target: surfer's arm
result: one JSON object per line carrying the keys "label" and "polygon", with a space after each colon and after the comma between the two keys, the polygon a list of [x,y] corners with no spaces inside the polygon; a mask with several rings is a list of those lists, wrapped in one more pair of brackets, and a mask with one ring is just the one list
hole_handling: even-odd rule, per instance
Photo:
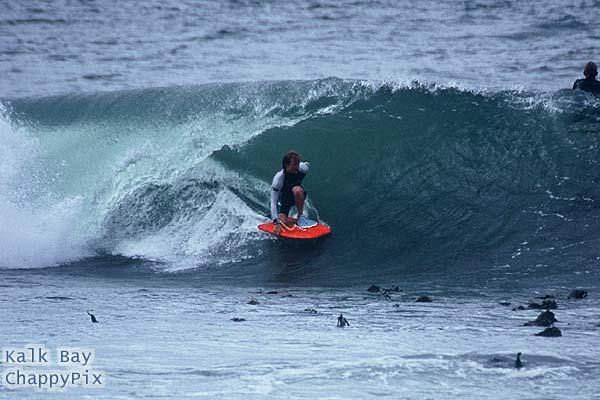
{"label": "surfer's arm", "polygon": [[306,174],[308,173],[310,167],[310,163],[307,161],[303,161],[299,163],[299,172]]}
{"label": "surfer's arm", "polygon": [[271,218],[274,220],[278,218],[278,212],[277,205],[280,195],[280,190],[282,189],[284,181],[284,174],[282,169],[274,176],[271,189]]}

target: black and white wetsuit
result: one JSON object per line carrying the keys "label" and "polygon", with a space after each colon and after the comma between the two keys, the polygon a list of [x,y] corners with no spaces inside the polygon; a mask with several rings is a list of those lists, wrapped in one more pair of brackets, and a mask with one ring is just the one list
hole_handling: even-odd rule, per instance
{"label": "black and white wetsuit", "polygon": [[[283,169],[276,173],[273,179],[272,185],[271,202],[271,215],[273,219],[278,218],[278,213],[288,214],[290,209],[295,203],[292,188],[296,186],[302,186],[302,181],[308,172],[310,164],[306,161],[304,161],[299,163],[299,169],[297,174],[288,173]],[[278,211],[278,202],[282,205]]]}

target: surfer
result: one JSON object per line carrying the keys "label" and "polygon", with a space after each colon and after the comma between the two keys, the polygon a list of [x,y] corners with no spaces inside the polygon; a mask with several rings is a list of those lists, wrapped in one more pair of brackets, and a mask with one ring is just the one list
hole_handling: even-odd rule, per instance
{"label": "surfer", "polygon": [[300,153],[292,150],[287,153],[283,158],[282,163],[282,169],[275,174],[272,184],[271,203],[271,216],[274,222],[278,224],[275,233],[278,234],[282,228],[281,224],[287,224],[288,220],[288,215],[292,206],[295,205],[298,212],[298,220],[302,218],[306,193],[302,185],[302,181],[310,169],[307,161],[300,162]]}
{"label": "surfer", "polygon": [[349,322],[348,321],[343,315],[344,314],[340,314],[340,315],[337,319],[337,326],[340,327],[350,326]]}
{"label": "surfer", "polygon": [[585,78],[576,80],[573,86],[573,90],[578,89],[595,94],[596,95],[600,95],[600,81],[597,80],[596,77],[598,73],[597,65],[593,62],[588,62],[584,67],[583,73]]}
{"label": "surfer", "polygon": [[96,318],[94,314],[93,314],[88,311],[87,310],[87,314],[91,317],[91,322],[94,323],[99,323],[99,322]]}
{"label": "surfer", "polygon": [[515,368],[519,369],[523,367],[523,362],[521,361],[521,357],[522,353],[520,352],[518,352],[517,357],[514,364],[515,366]]}

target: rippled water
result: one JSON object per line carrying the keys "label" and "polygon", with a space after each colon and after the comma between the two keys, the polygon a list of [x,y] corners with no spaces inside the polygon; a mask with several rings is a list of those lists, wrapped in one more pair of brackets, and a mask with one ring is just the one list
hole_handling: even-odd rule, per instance
{"label": "rippled water", "polygon": [[[8,300],[20,311],[5,313],[0,321],[4,347],[41,342],[51,351],[60,346],[93,348],[96,356],[91,367],[106,374],[104,389],[72,389],[61,393],[43,392],[44,398],[74,399],[86,395],[96,399],[133,398],[341,398],[474,399],[508,397],[527,399],[554,398],[590,399],[596,395],[600,352],[592,343],[598,340],[598,300],[566,301],[566,290],[559,288],[547,289],[558,296],[559,310],[555,311],[564,337],[548,338],[533,336],[544,328],[521,326],[540,312],[532,310],[515,312],[510,308],[534,300],[540,293],[498,292],[469,288],[449,294],[423,285],[403,287],[403,291],[385,295],[366,292],[365,287],[340,289],[321,288],[204,286],[185,283],[185,279],[149,277],[146,283],[115,273],[105,279],[73,277],[65,270],[65,280],[53,273],[12,274],[5,277],[3,311]],[[0,387],[0,398],[37,399],[41,393],[29,390],[9,391]],[[336,328],[336,320],[341,312],[349,320],[350,327]],[[517,351],[523,353],[524,368],[513,368]],[[416,296],[426,294],[432,296],[433,303],[415,303]],[[90,308],[100,322],[93,325],[85,313]],[[513,302],[511,306],[499,305],[500,300]],[[246,320],[233,323],[234,316]],[[259,304],[246,304],[253,299]]]}
{"label": "rippled water", "polygon": [[300,1],[296,2],[224,1],[193,2],[189,1],[103,2],[62,0],[48,3],[35,1],[3,2],[0,22],[0,96],[42,95],[78,91],[90,91],[249,80],[311,79],[329,77],[409,81],[413,79],[444,84],[453,82],[464,86],[494,89],[520,87],[533,90],[554,90],[571,86],[574,79],[580,77],[583,64],[597,56],[596,43],[600,37],[596,26],[598,1],[587,1],[530,3],[517,1],[468,1],[454,2],[422,1],[417,4],[409,1]]}

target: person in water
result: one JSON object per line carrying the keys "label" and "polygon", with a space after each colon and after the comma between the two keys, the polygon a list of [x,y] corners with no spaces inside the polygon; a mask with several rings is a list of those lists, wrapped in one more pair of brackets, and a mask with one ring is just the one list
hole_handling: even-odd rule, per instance
{"label": "person in water", "polygon": [[588,62],[585,66],[583,72],[585,78],[576,80],[573,86],[573,89],[578,89],[598,95],[600,95],[600,81],[597,80],[596,77],[598,73],[597,65],[593,62]]}
{"label": "person in water", "polygon": [[273,222],[278,223],[277,231],[281,231],[281,224],[286,225],[288,222],[288,217],[291,207],[295,205],[298,212],[298,221],[302,218],[306,196],[306,192],[302,186],[302,181],[308,172],[310,164],[306,161],[300,162],[300,154],[295,151],[290,151],[283,157],[282,164],[282,169],[276,173],[272,181],[271,204],[271,215]]}

